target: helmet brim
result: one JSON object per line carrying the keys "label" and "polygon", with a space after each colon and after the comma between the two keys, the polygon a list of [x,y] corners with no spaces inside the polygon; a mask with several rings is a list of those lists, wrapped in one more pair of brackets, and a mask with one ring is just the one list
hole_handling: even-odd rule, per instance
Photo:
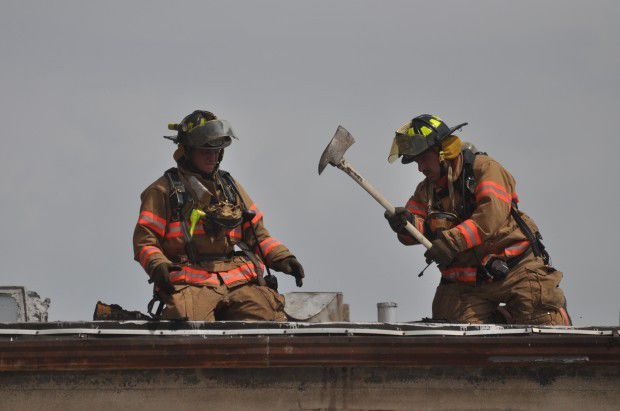
{"label": "helmet brim", "polygon": [[455,132],[459,130],[463,127],[469,124],[467,123],[469,122],[464,122],[454,127],[450,128],[450,132],[449,132],[448,136],[453,134]]}
{"label": "helmet brim", "polygon": [[232,139],[238,139],[237,138],[228,121],[216,119],[218,120],[211,120],[200,126],[195,127],[189,132],[180,138],[181,143],[193,148],[216,149],[221,149],[227,147],[232,143]]}

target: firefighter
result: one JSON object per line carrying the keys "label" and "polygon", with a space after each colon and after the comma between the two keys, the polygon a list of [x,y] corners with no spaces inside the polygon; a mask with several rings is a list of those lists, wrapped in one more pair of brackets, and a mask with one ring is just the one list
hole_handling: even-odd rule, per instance
{"label": "firefighter", "polygon": [[264,225],[263,216],[241,185],[228,173],[219,168],[225,150],[237,137],[227,121],[218,119],[212,112],[197,110],[187,116],[178,124],[170,124],[169,129],[177,131],[177,135],[167,138],[179,145],[173,156],[178,166],[168,170],[142,193],[139,219],[133,235],[134,255],[154,283],[155,297],[163,302],[156,316],[166,319],[181,319],[207,321],[222,320],[265,321],[285,321],[284,297],[277,292],[277,282],[272,274],[264,275],[265,267],[294,276],[298,287],[303,285],[304,271],[302,265],[281,242],[271,236]]}
{"label": "firefighter", "polygon": [[385,215],[392,229],[397,233],[399,241],[406,245],[418,244],[404,229],[407,220],[428,237],[433,246],[425,253],[428,262],[435,261],[442,275],[432,306],[433,319],[467,323],[488,323],[494,319],[499,303],[505,303],[510,321],[517,324],[570,325],[564,293],[558,286],[563,274],[551,266],[538,229],[534,222],[518,208],[518,199],[513,176],[493,158],[462,142],[454,133],[468,123],[449,128],[438,116],[423,114],[402,125],[396,132],[388,159],[390,163],[401,157],[404,164],[415,162],[425,177],[404,207],[399,207],[393,215]]}

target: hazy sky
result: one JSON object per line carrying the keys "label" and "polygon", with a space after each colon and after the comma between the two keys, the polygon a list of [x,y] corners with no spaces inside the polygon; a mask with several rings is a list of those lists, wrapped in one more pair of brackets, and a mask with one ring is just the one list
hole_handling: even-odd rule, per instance
{"label": "hazy sky", "polygon": [[[1,285],[23,285],[51,299],[50,320],[90,319],[97,299],[144,311],[151,292],[144,271],[132,258],[131,237],[138,213],[140,192],[172,165],[173,144],[163,138],[168,126],[196,108],[208,109],[231,122],[240,139],[227,149],[223,165],[242,183],[265,214],[265,225],[296,254],[307,272],[305,291],[343,291],[354,320],[376,320],[376,302],[397,301],[399,321],[430,317],[431,301],[440,275],[434,267],[421,278],[415,276],[424,265],[423,248],[400,246],[384,219],[382,208],[341,171],[331,168],[319,177],[316,170],[319,156],[340,123],[358,140],[347,153],[348,160],[395,204],[404,204],[422,178],[414,165],[388,164],[386,160],[395,128],[418,113],[437,113],[449,123],[470,122],[460,135],[491,154],[515,175],[523,209],[538,222],[555,265],[566,274],[562,283],[575,324],[618,324],[620,282],[617,257],[619,148],[617,130],[620,88],[620,4],[612,1],[463,1],[163,2],[48,2],[0,1],[0,123],[3,127],[0,184],[3,193],[0,207],[5,223],[0,243]],[[281,292],[296,290],[292,277],[280,275]]]}

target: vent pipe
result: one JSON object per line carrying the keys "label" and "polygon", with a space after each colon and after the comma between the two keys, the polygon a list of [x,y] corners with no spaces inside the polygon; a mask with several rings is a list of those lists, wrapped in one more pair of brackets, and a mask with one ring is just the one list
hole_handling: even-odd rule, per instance
{"label": "vent pipe", "polygon": [[396,322],[396,315],[397,303],[393,302],[381,302],[377,304],[378,318],[378,322],[391,323]]}

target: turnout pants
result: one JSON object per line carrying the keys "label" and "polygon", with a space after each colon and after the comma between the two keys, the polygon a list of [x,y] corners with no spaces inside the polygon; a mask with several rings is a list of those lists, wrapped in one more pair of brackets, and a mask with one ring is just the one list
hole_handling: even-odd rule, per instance
{"label": "turnout pants", "polygon": [[516,324],[547,325],[570,325],[571,321],[566,309],[566,301],[563,291],[558,287],[563,276],[561,272],[545,265],[542,259],[530,255],[514,268],[503,281],[485,282],[469,288],[461,296],[459,322],[476,324],[490,323],[499,303],[506,303],[506,309],[512,318],[512,322]]}
{"label": "turnout pants", "polygon": [[232,288],[222,285],[218,287],[204,287],[188,285],[176,285],[173,295],[162,295],[162,299],[166,305],[161,318],[167,320],[176,319],[185,319],[193,321],[286,321],[286,316],[284,312],[284,297],[271,289],[267,287],[249,283],[246,283]]}
{"label": "turnout pants", "polygon": [[432,320],[447,321],[451,323],[456,323],[460,322],[461,314],[463,310],[462,299],[463,295],[470,287],[466,285],[454,282],[455,283],[442,284],[440,283],[437,288],[432,303]]}

